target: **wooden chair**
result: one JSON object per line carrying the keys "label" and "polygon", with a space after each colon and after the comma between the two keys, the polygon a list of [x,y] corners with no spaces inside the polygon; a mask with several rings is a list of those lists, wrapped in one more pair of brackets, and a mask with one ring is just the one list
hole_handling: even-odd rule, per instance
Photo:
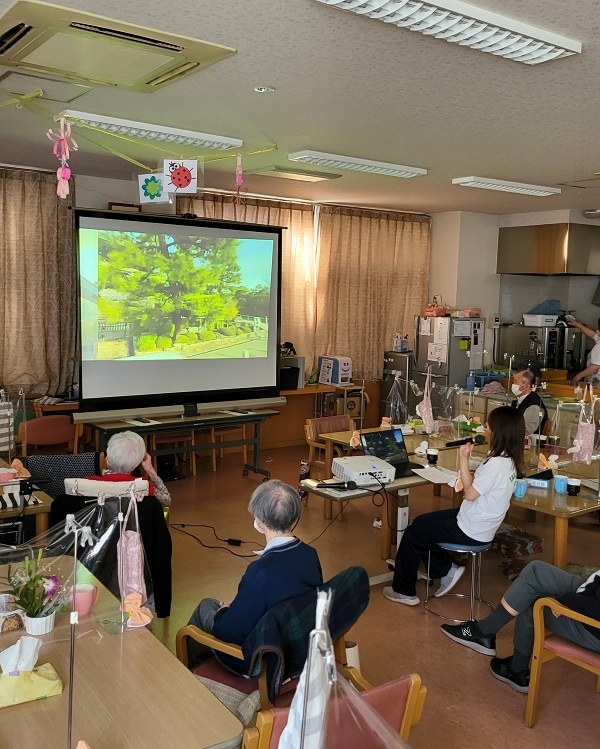
{"label": "wooden chair", "polygon": [[533,727],[536,721],[537,703],[543,663],[558,657],[568,661],[596,675],[596,691],[600,692],[600,652],[589,650],[555,634],[547,633],[544,622],[544,609],[548,608],[560,615],[600,629],[600,621],[591,618],[578,613],[561,604],[553,598],[545,597],[540,599],[535,603],[533,615],[534,623],[534,646],[532,655],[530,679],[525,718],[525,724],[529,727]]}
{"label": "wooden chair", "polygon": [[83,432],[82,424],[74,424],[69,415],[50,415],[27,420],[20,424],[16,442],[21,445],[21,456],[27,456],[27,445],[40,446],[51,446],[67,444],[70,452],[77,455],[78,449],[78,441]]}
{"label": "wooden chair", "polygon": [[[195,674],[227,685],[247,695],[259,689],[261,709],[269,709],[275,706],[289,706],[307,655],[310,631],[314,629],[317,594],[317,590],[297,598],[282,602],[266,613],[242,646],[224,642],[192,625],[188,625],[178,630],[176,638],[176,656],[184,665],[188,666],[187,640],[191,638],[215,651],[242,661],[251,677],[239,676],[224,668],[214,658],[202,662],[193,669]],[[359,673],[347,665],[344,636],[367,607],[370,592],[367,572],[362,567],[349,567],[322,586],[334,590],[330,618],[330,630],[334,645],[338,670],[344,675],[362,681]],[[271,633],[279,631],[278,642],[261,642],[257,647],[254,633],[263,633],[266,628]]]}
{"label": "wooden chair", "polygon": [[[210,441],[213,443],[217,442],[224,443],[229,440],[225,438],[232,438],[246,440],[246,425],[240,424],[236,425],[219,427],[212,427],[210,430]],[[217,469],[217,451],[218,449],[220,459],[223,459],[225,446],[211,450],[212,470],[215,473]],[[242,462],[245,466],[248,462],[247,449],[247,445],[242,445]]]}
{"label": "wooden chair", "polygon": [[[324,452],[326,448],[325,443],[319,440],[320,434],[343,431],[355,431],[355,422],[346,414],[340,415],[321,417],[306,420],[305,429],[305,435],[309,450],[308,462],[312,473],[314,467],[321,472],[325,472]],[[335,447],[334,451],[336,455],[341,455],[342,451],[339,447]]]}
{"label": "wooden chair", "polygon": [[[357,682],[350,678],[351,683],[358,689],[362,698],[376,710],[393,729],[397,731],[402,739],[408,740],[411,728],[419,723],[427,691],[418,674],[410,674],[376,687],[370,685],[362,679]],[[288,721],[289,707],[269,709],[258,713],[255,727],[245,729],[242,744],[243,749],[275,749],[278,745],[282,732]],[[356,728],[350,720],[339,726],[334,736],[328,737],[327,747],[343,749],[361,749],[358,743],[361,739],[352,735]]]}
{"label": "wooden chair", "polygon": [[[180,447],[191,446],[195,446],[195,431],[191,429],[174,432],[153,433],[149,435],[150,451],[153,452],[162,447],[169,446]],[[196,476],[196,452],[183,453],[189,456],[192,476]],[[156,456],[153,456],[153,461],[156,467]]]}

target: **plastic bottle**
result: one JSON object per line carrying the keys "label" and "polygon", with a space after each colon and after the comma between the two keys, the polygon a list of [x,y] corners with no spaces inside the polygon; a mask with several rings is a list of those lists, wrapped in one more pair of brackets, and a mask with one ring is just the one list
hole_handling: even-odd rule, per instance
{"label": "plastic bottle", "polygon": [[407,352],[408,350],[408,335],[404,335],[402,339],[400,341],[400,351],[403,352]]}
{"label": "plastic bottle", "polygon": [[582,397],[583,391],[581,387],[578,382],[578,384],[574,389],[574,397],[579,401]]}
{"label": "plastic bottle", "polygon": [[466,390],[469,391],[473,391],[475,386],[475,381],[474,372],[471,370],[468,375],[466,379]]}

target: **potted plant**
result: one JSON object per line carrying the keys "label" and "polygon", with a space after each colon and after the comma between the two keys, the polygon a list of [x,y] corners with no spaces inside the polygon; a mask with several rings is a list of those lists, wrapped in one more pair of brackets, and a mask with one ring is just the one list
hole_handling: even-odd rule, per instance
{"label": "potted plant", "polygon": [[15,605],[24,612],[25,627],[28,634],[39,635],[48,633],[53,629],[56,610],[62,605],[65,592],[55,575],[44,576],[42,566],[42,548],[35,558],[25,557],[22,565],[13,570],[10,564],[8,568],[7,581],[10,587],[9,593],[13,596]]}

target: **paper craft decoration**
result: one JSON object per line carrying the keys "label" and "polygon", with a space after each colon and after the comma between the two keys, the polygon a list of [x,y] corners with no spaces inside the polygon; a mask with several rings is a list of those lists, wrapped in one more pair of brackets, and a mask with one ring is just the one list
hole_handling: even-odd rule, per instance
{"label": "paper craft decoration", "polygon": [[358,448],[360,445],[360,431],[356,430],[354,430],[350,439],[349,443],[350,447],[354,448]]}
{"label": "paper craft decoration", "polygon": [[59,198],[66,198],[69,193],[69,180],[71,176],[71,172],[68,164],[68,160],[70,155],[70,150],[74,151],[78,150],[78,146],[76,142],[71,136],[71,124],[63,117],[57,117],[59,127],[55,130],[49,129],[46,134],[48,138],[54,142],[53,153],[58,158],[61,163],[57,170],[57,194]]}
{"label": "paper craft decoration", "polygon": [[139,193],[139,199],[140,203],[168,203],[170,199],[168,192],[165,188],[166,183],[162,173],[144,174],[138,175]]}
{"label": "paper craft decoration", "polygon": [[163,171],[164,177],[164,184],[169,192],[180,194],[196,194],[197,190],[197,184],[198,164],[197,160],[178,160],[168,159],[164,161]]}
{"label": "paper craft decoration", "polygon": [[127,622],[127,628],[134,628],[143,627],[149,624],[153,618],[152,612],[147,608],[142,606],[143,598],[139,592],[132,592],[125,596],[122,609],[130,616]]}

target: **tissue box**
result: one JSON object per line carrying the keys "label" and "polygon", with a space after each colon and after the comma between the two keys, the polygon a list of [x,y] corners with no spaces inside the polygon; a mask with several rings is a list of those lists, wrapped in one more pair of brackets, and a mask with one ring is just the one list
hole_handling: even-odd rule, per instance
{"label": "tissue box", "polygon": [[1,674],[0,679],[0,708],[31,701],[35,701],[62,693],[63,685],[61,680],[51,664],[47,663],[28,671],[21,671],[14,674]]}

